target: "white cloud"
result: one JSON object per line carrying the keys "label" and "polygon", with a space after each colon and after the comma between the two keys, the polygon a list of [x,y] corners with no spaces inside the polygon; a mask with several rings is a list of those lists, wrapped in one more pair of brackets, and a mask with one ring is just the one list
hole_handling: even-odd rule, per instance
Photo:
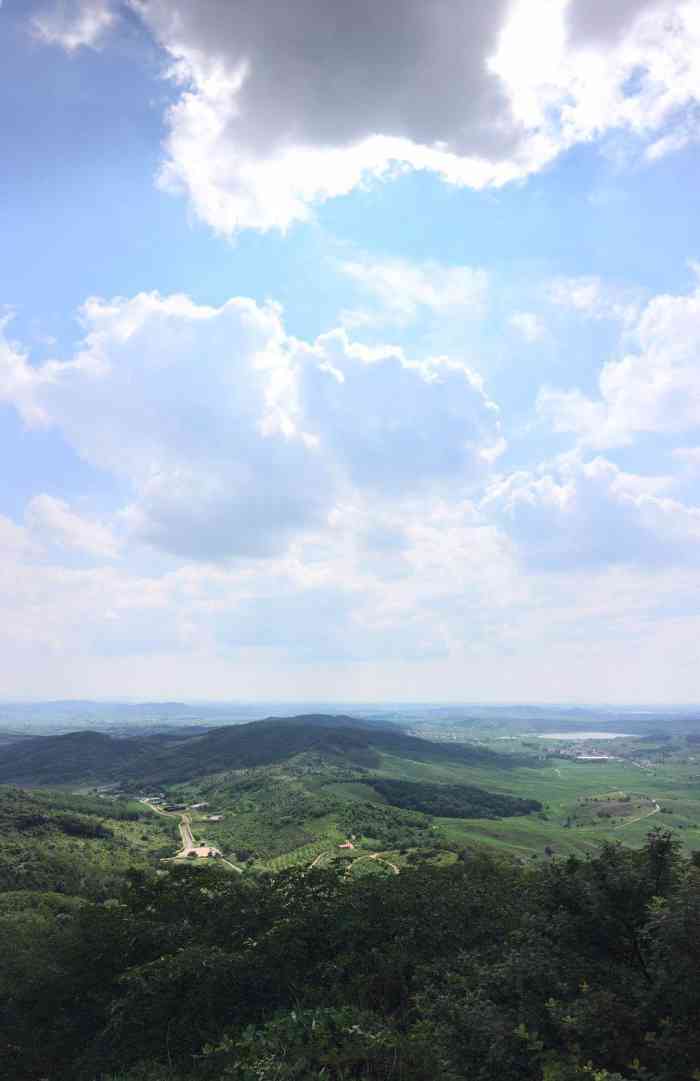
{"label": "white cloud", "polygon": [[680,433],[691,431],[700,425],[700,288],[689,294],[680,296],[660,295],[651,300],[641,314],[635,326],[627,330],[637,345],[637,350],[604,365],[599,377],[599,398],[590,398],[577,389],[564,391],[547,388],[539,394],[538,405],[540,412],[557,430],[575,432],[583,443],[602,448],[629,444],[639,432]]}
{"label": "white cloud", "polygon": [[21,556],[29,555],[33,549],[32,541],[24,527],[19,526],[7,517],[0,515],[0,560],[14,559]]}
{"label": "white cloud", "polygon": [[613,463],[601,457],[585,462],[576,455],[568,455],[538,473],[516,472],[493,483],[482,504],[484,510],[497,516],[519,547],[526,562],[535,567],[581,573],[591,568],[618,564],[660,566],[697,560],[700,556],[700,507],[687,506],[662,494],[670,482],[668,477],[646,477],[623,472]]}
{"label": "white cloud", "polygon": [[0,401],[13,404],[27,424],[38,423],[46,418],[42,408],[36,404],[34,393],[35,383],[35,374],[20,344],[9,339],[5,332],[11,320],[11,315],[5,315],[0,320]]}
{"label": "white cloud", "polygon": [[673,450],[673,457],[691,469],[700,472],[700,446],[692,447],[681,447]]}
{"label": "white cloud", "polygon": [[591,319],[605,319],[617,321],[624,325],[632,323],[639,313],[639,303],[632,290],[609,285],[596,275],[578,276],[556,278],[549,282],[546,291],[547,298],[555,305],[571,309]]}
{"label": "white cloud", "polygon": [[27,525],[31,532],[48,544],[54,544],[83,552],[96,557],[115,558],[118,550],[117,542],[110,528],[99,521],[77,514],[65,501],[44,494],[33,497],[27,508],[26,519]]}
{"label": "white cloud", "polygon": [[461,363],[437,357],[420,364],[409,362],[398,347],[368,347],[350,342],[344,330],[335,330],[318,338],[313,350],[318,363],[303,366],[300,391],[303,412],[309,425],[358,487],[399,494],[447,484],[458,491],[481,474],[492,456],[503,451],[497,406],[486,397],[482,380]]}
{"label": "white cloud", "polygon": [[[88,658],[143,655],[196,649],[198,643],[193,640],[191,603],[186,606],[177,576],[157,578],[104,566],[77,569],[27,555],[11,558],[4,553],[0,565],[0,635],[4,665],[1,675],[5,686],[17,686],[17,679],[27,679],[25,693],[36,695],[41,692],[43,676],[37,674],[36,657],[41,652],[42,666],[50,669],[54,660],[75,679],[75,688],[90,678],[84,666]],[[12,674],[15,664],[21,667]]]}
{"label": "white cloud", "polygon": [[[32,556],[24,545],[26,531],[9,523],[12,543],[3,547],[3,520],[0,524],[0,677],[6,695],[240,698],[377,699],[494,698],[548,699],[589,698],[592,685],[598,698],[649,700],[690,698],[696,682],[699,621],[695,601],[700,581],[696,568],[589,563],[572,575],[567,567],[524,574],[507,536],[466,503],[415,498],[390,508],[360,498],[333,511],[331,524],[296,537],[283,557],[216,566],[190,563],[166,573],[138,573],[125,562],[79,570]],[[638,497],[647,482],[623,481]],[[408,573],[392,573],[392,565],[408,567]]]}
{"label": "white cloud", "polygon": [[[132,535],[174,554],[206,561],[248,555],[269,556],[284,549],[293,535],[323,523],[339,498],[355,488],[379,492],[389,500],[448,486],[457,493],[472,485],[502,448],[498,409],[486,396],[481,380],[462,364],[442,357],[411,364],[397,347],[364,347],[351,342],[344,331],[335,331],[308,345],[286,336],[279,310],[238,297],[217,308],[197,306],[188,297],[141,294],[131,299],[90,300],[81,313],[87,336],[73,359],[33,366],[17,347],[0,348],[0,398],[13,402],[29,424],[55,424],[83,458],[128,482],[134,498],[122,517]],[[42,502],[37,509],[63,536],[100,546],[106,539],[59,504]]]}
{"label": "white cloud", "polygon": [[145,22],[173,60],[171,75],[183,88],[168,116],[169,132],[161,184],[188,194],[197,216],[227,236],[239,228],[280,229],[309,218],[314,204],[408,169],[432,171],[449,183],[477,188],[500,185],[536,172],[567,148],[617,130],[630,132],[645,145],[666,138],[668,151],[687,127],[686,112],[697,102],[700,61],[700,6],[696,0],[615,4],[615,17],[583,14],[581,0],[501,0],[487,5],[459,0],[432,5],[415,0],[395,0],[370,7],[357,1],[321,7],[313,0],[282,6],[274,0],[132,0]]}
{"label": "white cloud", "polygon": [[669,6],[661,0],[618,0],[613,4],[598,0],[572,0],[567,11],[567,23],[570,36],[581,43],[602,44],[618,41],[622,38],[631,21],[639,18],[644,12],[654,8],[663,9]]}
{"label": "white cloud", "polygon": [[533,344],[538,341],[542,340],[546,333],[545,328],[540,318],[537,314],[530,312],[515,312],[510,317],[508,321],[510,326],[529,344]]}
{"label": "white cloud", "polygon": [[414,263],[398,259],[377,260],[365,255],[360,259],[341,261],[338,269],[377,302],[377,309],[371,312],[346,313],[346,324],[387,323],[403,326],[413,323],[422,312],[438,315],[481,316],[485,311],[490,277],[485,270],[466,266],[446,266],[433,261]]}
{"label": "white cloud", "polygon": [[317,519],[327,508],[330,478],[322,458],[296,426],[291,350],[275,306],[259,308],[251,301],[235,299],[218,309],[196,306],[187,297],[141,294],[129,300],[89,301],[81,313],[87,334],[81,350],[68,362],[50,361],[36,368],[12,355],[4,395],[15,398],[26,419],[57,424],[82,457],[130,482],[135,498],[127,517],[131,529],[145,540],[181,555],[214,559],[237,553],[266,554],[284,542],[290,532]]}
{"label": "white cloud", "polygon": [[603,289],[601,279],[596,276],[579,276],[556,279],[550,283],[547,291],[549,298],[553,303],[587,313],[594,313],[599,311]]}
{"label": "white cloud", "polygon": [[32,17],[31,23],[34,34],[46,44],[59,46],[70,53],[82,47],[91,47],[96,49],[101,46],[106,35],[113,26],[117,18],[112,0],[52,0],[51,4],[43,8]]}
{"label": "white cloud", "polygon": [[668,155],[679,151],[698,139],[697,125],[693,128],[689,126],[672,132],[659,138],[647,147],[645,151],[645,158],[649,161],[657,161]]}
{"label": "white cloud", "polygon": [[508,86],[513,111],[529,133],[548,138],[557,152],[581,142],[588,142],[609,131],[624,130],[646,141],[665,125],[684,121],[684,110],[698,102],[697,75],[700,58],[700,7],[695,0],[628,0],[611,5],[590,3],[585,0],[517,0],[504,32],[493,65]]}

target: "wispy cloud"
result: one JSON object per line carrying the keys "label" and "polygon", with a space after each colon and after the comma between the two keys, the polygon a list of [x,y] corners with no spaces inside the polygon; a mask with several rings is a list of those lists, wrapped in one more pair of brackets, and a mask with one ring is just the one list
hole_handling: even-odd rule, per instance
{"label": "wispy cloud", "polygon": [[83,47],[100,48],[106,36],[116,23],[117,17],[113,0],[54,0],[32,16],[31,27],[35,36],[46,44],[59,46],[69,52],[73,52]]}
{"label": "wispy cloud", "polygon": [[489,275],[483,268],[464,266],[447,266],[434,261],[415,263],[398,259],[379,259],[367,256],[357,259],[340,261],[337,265],[341,273],[348,278],[374,303],[371,307],[345,312],[343,320],[346,325],[391,324],[398,326],[407,326],[424,314],[443,317],[447,315],[471,318],[482,316],[486,311],[489,289]]}

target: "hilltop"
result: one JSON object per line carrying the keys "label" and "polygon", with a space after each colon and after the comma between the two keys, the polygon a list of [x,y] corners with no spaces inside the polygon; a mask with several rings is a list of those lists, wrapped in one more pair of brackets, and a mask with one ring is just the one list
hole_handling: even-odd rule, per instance
{"label": "hilltop", "polygon": [[0,783],[31,785],[119,781],[149,785],[176,783],[219,772],[276,764],[303,753],[317,753],[333,763],[368,768],[379,766],[382,754],[393,754],[423,762],[442,761],[507,768],[523,762],[521,757],[494,752],[475,745],[434,743],[405,733],[396,726],[339,715],[308,714],[284,718],[268,718],[254,722],[211,729],[201,734],[168,734],[122,737],[86,731],[56,736],[40,736],[9,745],[0,764]]}

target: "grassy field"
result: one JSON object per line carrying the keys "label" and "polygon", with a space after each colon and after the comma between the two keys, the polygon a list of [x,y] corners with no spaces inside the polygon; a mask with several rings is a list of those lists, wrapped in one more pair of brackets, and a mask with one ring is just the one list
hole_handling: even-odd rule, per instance
{"label": "grassy field", "polygon": [[[543,804],[543,814],[492,821],[443,819],[436,822],[442,834],[461,843],[483,843],[520,856],[542,855],[547,845],[559,854],[592,852],[603,840],[619,841],[633,847],[641,846],[651,827],[675,828],[686,852],[700,849],[700,784],[694,779],[695,769],[674,761],[648,770],[624,762],[580,763],[561,759],[537,769],[517,769],[506,774],[481,769],[460,771],[465,780],[488,789],[540,800]],[[585,822],[581,813],[581,800],[598,797],[600,810],[605,811],[607,795],[613,805],[621,793],[630,797],[629,816],[616,816]],[[410,779],[429,779],[419,762],[410,769]],[[656,800],[662,812],[651,814]],[[430,767],[430,780],[436,779],[434,767]]]}

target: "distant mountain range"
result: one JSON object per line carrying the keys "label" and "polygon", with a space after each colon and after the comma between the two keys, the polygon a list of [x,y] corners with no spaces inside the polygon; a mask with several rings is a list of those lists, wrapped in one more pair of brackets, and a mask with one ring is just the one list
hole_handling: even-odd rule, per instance
{"label": "distant mountain range", "polygon": [[0,702],[0,747],[27,735],[52,735],[90,729],[118,736],[189,730],[194,731],[249,722],[264,716],[283,718],[295,715],[349,715],[366,723],[371,719],[383,724],[394,723],[425,738],[443,739],[447,733],[466,735],[540,732],[585,729],[628,731],[643,734],[662,732],[689,733],[700,732],[700,706],[647,706],[503,704],[377,703],[271,702],[185,702],[175,701],[141,702],[97,701],[77,699],[39,702]]}

